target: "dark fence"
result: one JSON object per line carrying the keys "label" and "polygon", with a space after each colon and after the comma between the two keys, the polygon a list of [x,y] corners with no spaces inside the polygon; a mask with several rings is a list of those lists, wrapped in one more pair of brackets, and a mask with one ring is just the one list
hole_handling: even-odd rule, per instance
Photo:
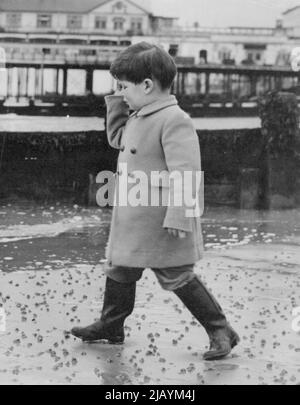
{"label": "dark fence", "polygon": [[[96,73],[102,71],[109,71],[110,63],[104,62],[75,60],[58,61],[46,58],[45,60],[19,60],[6,63],[6,82],[0,90],[0,113],[37,114],[42,115],[46,114],[93,115],[103,114],[104,109],[96,107],[103,104],[103,93],[113,91],[114,86],[112,80],[107,89],[103,92],[101,82]],[[198,66],[178,66],[178,72],[172,90],[177,97],[182,108],[190,112],[193,116],[216,115],[256,115],[258,98],[270,91],[288,91],[300,96],[299,73],[289,67],[238,65],[240,66],[203,64]],[[16,105],[15,101],[24,102],[25,98],[28,105]],[[70,71],[81,71],[82,75],[71,75]],[[49,82],[50,73],[52,77]]]}
{"label": "dark fence", "polygon": [[105,133],[96,131],[81,133],[0,133],[0,151],[2,149],[2,162],[0,170],[0,199],[9,199],[22,198],[42,201],[67,200],[82,203],[87,203],[87,199],[89,184],[89,174],[105,169],[114,170],[114,163],[118,154],[107,145]]}
{"label": "dark fence", "polygon": [[[78,133],[0,133],[0,200],[6,200],[26,199],[44,202],[63,200],[84,204],[93,203],[97,186],[95,182],[96,175],[102,170],[110,170],[115,171],[118,151],[113,149],[108,145],[105,132],[94,131]],[[245,169],[256,169],[263,173],[262,166],[264,162],[264,151],[260,129],[247,129],[243,130],[198,131],[202,158],[202,168],[205,173],[205,200],[211,204],[222,204],[239,205],[241,173]]]}

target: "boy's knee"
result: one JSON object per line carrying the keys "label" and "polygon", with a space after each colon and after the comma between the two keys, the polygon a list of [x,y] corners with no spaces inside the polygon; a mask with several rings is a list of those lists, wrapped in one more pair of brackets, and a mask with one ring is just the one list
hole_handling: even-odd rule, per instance
{"label": "boy's knee", "polygon": [[193,266],[182,266],[182,267],[166,269],[153,269],[160,285],[163,289],[169,291],[173,291],[177,289],[182,287],[187,284],[196,277],[196,275],[193,270]]}
{"label": "boy's knee", "polygon": [[105,272],[106,276],[117,282],[125,284],[136,282],[142,277],[143,269],[135,268],[130,268],[118,266],[114,266],[110,267],[106,267]]}

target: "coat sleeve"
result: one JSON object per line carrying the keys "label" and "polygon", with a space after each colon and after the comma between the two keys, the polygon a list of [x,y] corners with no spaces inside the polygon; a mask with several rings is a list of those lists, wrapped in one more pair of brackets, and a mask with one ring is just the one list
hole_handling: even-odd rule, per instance
{"label": "coat sleeve", "polygon": [[[191,195],[194,202],[199,197],[196,192],[196,175],[201,176],[201,162],[199,140],[191,118],[183,112],[171,118],[165,124],[162,136],[162,145],[169,174],[169,202],[163,224],[163,228],[172,228],[182,230],[188,232],[192,232],[193,228],[193,216],[186,213],[191,209],[190,201],[186,204],[187,200],[183,194],[187,192],[187,197]],[[175,203],[176,196],[181,196],[182,205]]]}
{"label": "coat sleeve", "polygon": [[121,141],[125,126],[127,121],[129,117],[129,109],[128,105],[124,101],[123,96],[110,95],[105,97],[105,101],[107,106],[107,132],[108,142],[113,148],[120,149],[121,145]]}

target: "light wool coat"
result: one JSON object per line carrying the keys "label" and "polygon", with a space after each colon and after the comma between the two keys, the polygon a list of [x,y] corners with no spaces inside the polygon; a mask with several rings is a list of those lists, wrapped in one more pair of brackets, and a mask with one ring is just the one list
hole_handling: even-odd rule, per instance
{"label": "light wool coat", "polygon": [[[113,96],[106,96],[107,112],[107,127],[108,141],[111,146],[120,150],[118,161],[118,168],[116,179],[116,197],[125,192],[118,187],[121,181],[129,181],[127,193],[133,192],[138,182],[134,180],[136,171],[144,171],[150,180],[152,171],[172,173],[174,171],[181,173],[188,171],[194,173],[201,170],[199,141],[191,118],[179,108],[176,98],[172,95],[163,100],[155,102],[144,107],[139,111],[129,115],[129,109],[122,96]],[[179,206],[175,204],[162,202],[174,191],[174,182],[159,184],[153,180],[148,182],[149,202],[153,195],[162,199],[161,203],[156,206],[120,206],[117,201],[113,210],[111,227],[107,250],[107,258],[110,265],[116,266],[150,268],[163,268],[181,266],[194,263],[202,258],[203,246],[200,217],[186,217],[186,205]],[[168,233],[166,228],[173,228],[186,231],[188,236],[182,239],[174,237]],[[127,169],[123,170],[126,162]]]}

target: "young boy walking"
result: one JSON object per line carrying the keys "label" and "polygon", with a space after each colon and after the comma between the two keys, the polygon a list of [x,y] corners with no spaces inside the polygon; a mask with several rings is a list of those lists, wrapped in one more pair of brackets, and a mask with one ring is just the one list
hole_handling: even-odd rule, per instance
{"label": "young boy walking", "polygon": [[[169,93],[177,72],[175,64],[171,56],[159,47],[145,42],[141,42],[128,48],[120,54],[112,64],[110,71],[113,77],[118,80],[119,90],[113,95],[106,97],[107,111],[107,128],[109,145],[120,150],[116,177],[116,196],[123,199],[122,188],[118,187],[124,179],[128,183],[126,191],[129,195],[133,188],[137,171],[145,173],[149,181],[144,190],[149,198],[147,204],[120,204],[117,198],[113,211],[107,254],[106,284],[102,314],[100,320],[86,327],[74,327],[70,333],[84,341],[107,340],[111,343],[124,343],[124,321],[133,311],[135,302],[136,282],[140,279],[145,268],[151,268],[163,289],[173,291],[205,329],[210,339],[210,350],[203,355],[205,360],[215,360],[225,357],[239,341],[239,337],[229,324],[219,304],[193,271],[194,265],[202,257],[203,249],[200,215],[190,215],[184,202],[180,205],[174,203],[172,196],[178,194],[175,178],[185,178],[184,173],[192,173],[193,179],[201,169],[199,141],[191,118],[179,108],[176,97]],[[161,183],[155,180],[153,173],[169,173],[169,181]],[[130,115],[130,109],[135,111]]]}

